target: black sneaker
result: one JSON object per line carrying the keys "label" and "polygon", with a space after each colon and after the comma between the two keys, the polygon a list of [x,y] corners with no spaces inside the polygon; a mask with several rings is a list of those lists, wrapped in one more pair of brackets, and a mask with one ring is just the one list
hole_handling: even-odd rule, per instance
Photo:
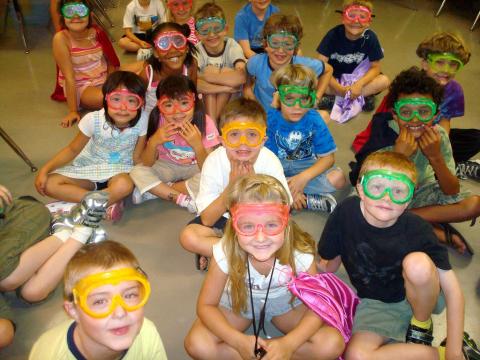
{"label": "black sneaker", "polygon": [[433,335],[433,322],[429,329],[424,329],[416,326],[410,323],[406,334],[406,343],[410,343],[421,344],[431,346],[434,338]]}
{"label": "black sneaker", "polygon": [[307,209],[315,211],[324,211],[330,214],[334,210],[337,204],[336,199],[330,194],[306,194]]}
{"label": "black sneaker", "polygon": [[321,99],[318,105],[318,109],[321,110],[332,110],[333,107],[335,102],[335,96],[333,95],[324,95]]}
{"label": "black sneaker", "polygon": [[365,102],[362,108],[362,111],[366,112],[370,112],[374,110],[375,108],[375,97],[374,95],[370,95],[370,96],[363,97]]}
{"label": "black sneaker", "polygon": [[468,161],[459,162],[456,167],[456,172],[458,177],[462,179],[464,179],[468,178],[476,180],[480,180],[480,160],[466,160]]}
{"label": "black sneaker", "polygon": [[[464,331],[462,348],[463,354],[466,360],[480,360],[480,351],[477,346],[474,340],[470,338],[469,333],[465,332]],[[446,347],[446,338],[441,342],[440,346]]]}

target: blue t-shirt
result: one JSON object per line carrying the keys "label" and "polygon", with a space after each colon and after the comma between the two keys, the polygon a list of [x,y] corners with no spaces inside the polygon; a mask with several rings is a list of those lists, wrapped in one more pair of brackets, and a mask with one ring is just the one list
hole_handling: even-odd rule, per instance
{"label": "blue t-shirt", "polygon": [[372,30],[367,29],[362,37],[353,41],[346,38],[344,24],[335,27],[328,32],[322,40],[317,48],[318,53],[329,58],[328,63],[334,68],[333,76],[338,79],[344,74],[351,74],[358,65],[367,57],[371,62],[380,60],[384,57],[383,52],[376,34]]}
{"label": "blue t-shirt", "polygon": [[318,157],[323,157],[337,150],[334,140],[328,128],[319,113],[315,110],[311,109],[297,122],[291,122],[284,119],[280,110],[271,108],[267,112],[267,139],[265,146],[273,152],[282,160],[299,160],[314,159]]}
{"label": "blue t-shirt", "polygon": [[[255,77],[254,93],[256,98],[267,111],[272,103],[273,94],[275,90],[270,81],[270,77],[273,71],[269,63],[269,60],[267,54],[258,54],[250,58],[247,64],[247,71],[250,76]],[[291,63],[304,65],[312,68],[317,75],[318,76],[322,75],[324,71],[324,65],[322,61],[310,58],[298,56],[293,56]]]}
{"label": "blue t-shirt", "polygon": [[263,49],[263,39],[262,35],[263,27],[265,23],[271,15],[280,11],[278,7],[270,4],[267,9],[263,20],[259,20],[252,10],[252,6],[249,2],[235,15],[234,38],[237,42],[241,40],[249,40],[251,49],[256,52]]}

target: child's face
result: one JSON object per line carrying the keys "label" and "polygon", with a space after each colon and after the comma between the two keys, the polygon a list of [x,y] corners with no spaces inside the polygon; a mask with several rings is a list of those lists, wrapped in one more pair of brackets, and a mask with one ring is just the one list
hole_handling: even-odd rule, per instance
{"label": "child's face", "polygon": [[271,0],[249,0],[252,6],[253,10],[261,12],[265,11],[267,9],[271,2]]}
{"label": "child's face", "polygon": [[307,112],[314,106],[315,100],[315,92],[307,87],[303,87],[291,85],[279,85],[278,95],[280,99],[280,107],[283,118],[287,120],[287,121],[296,122],[300,121]]}
{"label": "child's face", "polygon": [[266,41],[265,46],[265,50],[268,56],[271,67],[275,70],[285,65],[289,64],[298,46],[298,41],[295,35],[282,31],[272,34],[268,35]]}
{"label": "child's face", "polygon": [[70,2],[71,3],[66,3],[62,6],[61,11],[66,27],[70,30],[79,32],[84,30],[88,27],[90,12],[88,6],[82,3]]}
{"label": "child's face", "polygon": [[186,37],[181,33],[175,30],[165,29],[166,30],[158,34],[154,40],[155,47],[154,48],[154,55],[158,60],[160,62],[171,71],[175,71],[176,72],[181,71],[188,52],[188,46]]}
{"label": "child's face", "polygon": [[427,74],[438,82],[441,85],[446,85],[449,81],[453,79],[458,71],[464,66],[463,62],[454,55],[449,53],[443,54],[429,54],[427,60],[422,60],[422,67],[427,73]]}
{"label": "child's face", "polygon": [[227,122],[222,128],[222,136],[220,137],[220,141],[225,148],[228,158],[232,160],[254,164],[258,156],[258,155],[266,140],[266,127],[265,125],[248,118],[243,118],[241,117]]}
{"label": "child's face", "polygon": [[176,22],[180,22],[182,23],[187,21],[191,16],[192,4],[192,0],[167,0],[167,6],[170,10],[175,19]]}
{"label": "child's face", "polygon": [[[91,350],[96,349],[103,351],[121,352],[127,349],[132,345],[142,326],[144,317],[143,306],[148,299],[150,292],[148,281],[144,276],[135,269],[126,267],[126,265],[118,265],[106,271],[98,269],[82,279],[75,287],[75,302],[65,301],[65,308],[71,317],[75,319],[77,323],[76,331],[83,347]],[[119,280],[116,275],[121,276]]]}
{"label": "child's face", "polygon": [[405,128],[415,139],[419,139],[423,134],[427,127],[431,127],[435,118],[437,107],[435,103],[434,103],[430,94],[412,93],[414,94],[400,94],[398,99],[394,105],[393,117],[399,126],[400,129]]}
{"label": "child's face", "polygon": [[139,4],[143,7],[145,7],[149,6],[150,2],[150,0],[138,0]]}
{"label": "child's face", "polygon": [[365,7],[356,5],[351,5],[344,10],[342,18],[342,22],[344,25],[347,38],[354,40],[360,38],[365,30],[370,26],[371,22],[371,13],[369,9]]}
{"label": "child's face", "polygon": [[224,47],[224,43],[225,37],[227,33],[227,29],[226,24],[224,19],[217,17],[211,17],[213,18],[200,19],[196,22],[197,36],[204,46],[207,51],[215,53],[222,51]]}
{"label": "child's face", "polygon": [[289,213],[289,206],[278,203],[238,203],[230,209],[232,216],[232,223],[235,230],[240,247],[254,258],[257,262],[264,262],[272,259],[277,251],[283,246],[285,238],[285,229],[288,223]]}
{"label": "child's face", "polygon": [[143,105],[143,99],[139,96],[129,91],[124,85],[118,87],[113,91],[106,95],[107,109],[109,115],[118,128],[124,128],[129,126],[129,122],[137,116],[138,111]]}
{"label": "child's face", "polygon": [[157,105],[166,122],[177,124],[179,128],[183,123],[192,121],[195,108],[195,95],[191,92],[180,96],[174,99],[166,97],[163,97],[158,100]]}
{"label": "child's face", "polygon": [[415,186],[413,182],[407,174],[393,170],[389,168],[371,168],[362,177],[357,185],[357,189],[359,196],[362,201],[362,212],[366,220],[370,225],[381,228],[392,226],[406,209],[412,198]]}

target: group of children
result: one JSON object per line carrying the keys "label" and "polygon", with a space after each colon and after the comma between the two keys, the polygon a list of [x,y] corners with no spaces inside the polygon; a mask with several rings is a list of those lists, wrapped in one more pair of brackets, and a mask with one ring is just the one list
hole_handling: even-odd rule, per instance
{"label": "group of children", "polygon": [[[318,47],[318,59],[299,56],[303,29],[297,16],[283,14],[267,0],[252,0],[235,16],[235,40],[226,36],[228,27],[223,9],[216,3],[206,3],[194,12],[192,0],[155,0],[132,0],[124,16],[125,35],[118,44],[127,51],[138,52],[138,62],[118,67],[100,30],[92,24],[88,2],[61,0],[58,6],[63,29],[55,35],[52,48],[70,113],[61,122],[66,127],[79,120],[77,137],[41,168],[34,183],[39,193],[63,201],[81,204],[71,210],[71,226],[56,213],[51,237],[46,237],[50,218],[45,208],[31,198],[13,200],[8,190],[0,186],[1,231],[8,235],[36,211],[40,213],[21,236],[2,246],[8,260],[0,269],[0,292],[16,290],[28,302],[43,300],[64,275],[64,308],[71,319],[42,335],[31,350],[30,359],[85,358],[166,359],[165,350],[153,323],[144,318],[143,307],[151,294],[148,278],[131,252],[118,243],[94,237],[103,217],[117,222],[123,213],[124,199],[131,195],[134,205],[157,197],[177,204],[198,215],[179,233],[180,244],[195,255],[196,268],[208,271],[197,301],[197,319],[185,339],[185,349],[192,358],[337,359],[392,358],[451,359],[480,359],[480,350],[463,330],[464,299],[442,243],[449,243],[462,252],[474,253],[465,238],[448,223],[475,219],[480,213],[480,197],[461,190],[450,140],[454,141],[450,120],[463,114],[463,92],[453,76],[468,62],[470,54],[459,37],[447,33],[437,34],[420,44],[421,68],[413,67],[398,74],[391,84],[379,66],[384,53],[374,32],[369,29],[374,11],[369,0],[345,0],[342,12],[342,24],[329,31]],[[353,317],[352,337],[347,339],[288,291],[289,274],[335,272],[342,262],[361,301]],[[388,88],[388,92],[368,128],[353,143],[357,162],[353,164],[350,179],[358,194],[338,203],[333,194],[346,186],[345,173],[334,164],[337,146],[327,126],[328,114],[316,108],[331,109],[332,95],[363,99],[365,109],[374,108],[373,96]],[[306,209],[330,213],[316,252],[315,241],[292,220],[290,212]],[[447,339],[437,348],[432,347],[433,333],[431,314],[440,312],[447,306]],[[13,339],[14,322],[0,296],[0,348]],[[285,336],[271,339],[258,336],[266,318]],[[366,70],[347,82],[341,75],[353,73],[368,62]],[[79,108],[97,109],[80,119]],[[253,323],[254,336],[243,333]]]}

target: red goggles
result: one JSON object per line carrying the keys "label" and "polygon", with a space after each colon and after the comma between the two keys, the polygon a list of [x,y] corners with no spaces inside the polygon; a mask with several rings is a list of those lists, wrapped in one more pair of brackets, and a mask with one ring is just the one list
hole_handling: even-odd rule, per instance
{"label": "red goggles", "polygon": [[169,0],[171,1],[167,1],[167,7],[172,11],[187,11],[191,10],[192,6],[192,0]]}
{"label": "red goggles", "polygon": [[154,41],[155,45],[157,49],[163,52],[168,52],[173,46],[177,50],[182,51],[187,48],[187,38],[181,33],[177,31],[167,31],[169,32],[164,32],[159,35]]}
{"label": "red goggles", "polygon": [[124,108],[130,111],[135,111],[139,109],[144,103],[142,98],[138,95],[133,93],[126,89],[122,89],[120,90],[116,90],[111,92],[106,95],[106,99],[108,107],[117,110]]}
{"label": "red goggles", "polygon": [[187,112],[191,110],[194,106],[195,102],[195,98],[193,93],[189,93],[182,96],[178,99],[174,99],[164,96],[160,98],[157,102],[157,106],[162,114],[167,115],[171,115],[180,112]]}
{"label": "red goggles", "polygon": [[371,11],[367,7],[358,5],[354,5],[347,7],[343,12],[343,16],[344,20],[350,22],[354,22],[358,21],[359,23],[363,24],[367,23],[371,21],[372,15]]}

